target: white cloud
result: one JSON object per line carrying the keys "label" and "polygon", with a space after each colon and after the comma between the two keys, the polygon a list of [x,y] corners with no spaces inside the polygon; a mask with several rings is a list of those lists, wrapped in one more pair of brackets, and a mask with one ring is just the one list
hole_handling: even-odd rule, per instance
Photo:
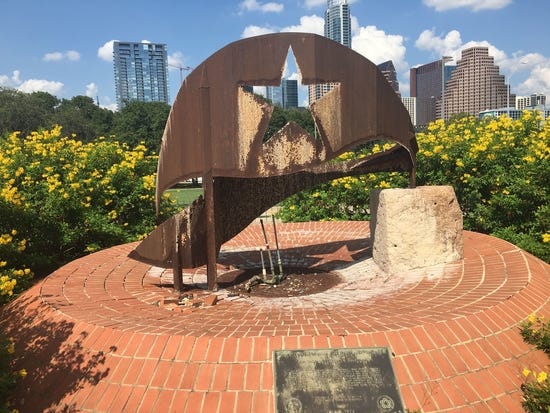
{"label": "white cloud", "polygon": [[113,60],[113,43],[119,40],[110,40],[100,47],[97,52],[97,55],[99,58],[108,62],[112,62]]}
{"label": "white cloud", "polygon": [[112,112],[116,112],[118,109],[118,107],[116,103],[111,103],[107,105],[104,105],[100,104],[100,107],[103,108],[111,110]]}
{"label": "white cloud", "polygon": [[251,25],[246,27],[241,35],[241,38],[246,38],[260,35],[272,33],[276,32],[276,30],[272,28],[268,27],[262,27],[254,25]]}
{"label": "white cloud", "polygon": [[70,50],[65,53],[65,55],[68,60],[74,61],[78,61],[80,58],[80,53],[76,51],[72,50]]}
{"label": "white cloud", "polygon": [[364,27],[360,27],[358,31],[352,36],[352,48],[376,64],[380,64],[391,59],[395,67],[398,72],[408,69],[408,65],[405,59],[406,48],[404,45],[404,36],[388,34],[374,26],[368,26]]}
{"label": "white cloud", "polygon": [[43,58],[43,61],[63,61],[61,60],[78,61],[80,58],[80,53],[76,51],[72,50],[68,50],[70,51],[62,52],[58,52],[46,53]]}
{"label": "white cloud", "polygon": [[241,14],[246,11],[258,11],[263,13],[267,13],[272,12],[279,13],[283,11],[284,7],[282,3],[271,2],[261,3],[256,0],[243,0],[239,5],[240,12]]}
{"label": "white cloud", "polygon": [[476,12],[482,10],[494,10],[503,8],[509,5],[513,0],[423,0],[423,2],[426,6],[434,8],[437,12],[454,9],[463,8],[468,8]]}
{"label": "white cloud", "polygon": [[325,6],[327,5],[327,1],[325,0],[305,0],[304,2],[304,6],[307,8],[313,8],[321,6]]}
{"label": "white cloud", "polygon": [[43,60],[46,61],[59,61],[63,59],[63,53],[59,52],[54,52],[52,53],[48,53],[44,55]]}
{"label": "white cloud", "polygon": [[434,60],[439,59],[443,56],[451,56],[455,62],[461,58],[461,54],[464,49],[475,47],[487,47],[489,50],[489,55],[495,59],[495,64],[500,66],[506,68],[508,59],[505,52],[497,48],[487,41],[471,41],[463,43],[460,32],[456,30],[452,30],[443,36],[436,35],[434,29],[423,31],[415,42],[415,46],[419,49],[431,52]]}
{"label": "white cloud", "polygon": [[118,108],[116,103],[112,101],[111,97],[107,96],[102,96],[104,97],[98,97],[99,103],[99,107],[106,109],[108,109],[114,112],[116,112]]}
{"label": "white cloud", "polygon": [[313,33],[321,35],[325,34],[324,33],[324,18],[314,15],[310,16],[302,16],[298,25],[289,26],[285,27],[280,30],[282,32],[292,32]]}
{"label": "white cloud", "polygon": [[288,76],[286,77],[290,80],[296,80],[300,81],[301,80],[300,77],[299,73],[295,72],[292,73]]}
{"label": "white cloud", "polygon": [[86,96],[93,98],[95,98],[96,97],[98,93],[98,89],[97,85],[93,82],[86,85]]}
{"label": "white cloud", "polygon": [[39,91],[43,91],[55,95],[60,93],[64,85],[63,83],[56,81],[52,81],[40,79],[29,79],[22,81],[20,78],[20,70],[14,70],[11,77],[4,75],[0,75],[0,86],[15,88],[23,92],[28,93]]}
{"label": "white cloud", "polygon": [[12,87],[13,88],[21,84],[21,81],[19,77],[20,75],[20,71],[18,70],[14,70],[11,77],[10,77],[6,75],[0,75],[0,86],[8,87]]}
{"label": "white cloud", "polygon": [[526,95],[533,93],[542,93],[547,95],[550,94],[550,58],[546,58],[538,53],[532,53],[521,56],[514,56],[511,67],[512,73],[527,71],[529,72],[527,79],[520,83],[517,87],[516,93]]}
{"label": "white cloud", "polygon": [[178,70],[178,68],[183,67],[184,67],[184,57],[182,53],[178,51],[177,51],[169,55],[168,56],[168,60],[169,70]]}
{"label": "white cloud", "polygon": [[40,79],[28,79],[20,84],[17,89],[23,92],[28,93],[39,91],[47,92],[53,95],[56,95],[60,93],[64,85],[63,83],[56,81],[52,81]]}
{"label": "white cloud", "polygon": [[452,30],[443,37],[436,35],[434,29],[429,30],[424,30],[419,36],[414,45],[419,49],[433,52],[435,56],[452,55],[455,59],[459,56],[455,53],[462,48],[462,41],[460,33],[456,30]]}
{"label": "white cloud", "polygon": [[323,35],[324,33],[324,19],[316,15],[309,16],[302,16],[298,25],[288,26],[282,28],[278,28],[269,26],[264,26],[264,27],[252,25],[246,27],[242,33],[241,38],[245,38],[260,35],[278,32],[290,32],[313,33]]}

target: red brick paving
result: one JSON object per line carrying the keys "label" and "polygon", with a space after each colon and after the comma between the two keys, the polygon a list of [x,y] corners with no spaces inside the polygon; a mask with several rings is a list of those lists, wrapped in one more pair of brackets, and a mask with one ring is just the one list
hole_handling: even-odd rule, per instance
{"label": "red brick paving", "polygon": [[[548,363],[546,356],[523,343],[516,326],[531,313],[550,316],[550,266],[514,246],[496,238],[469,232],[464,232],[465,258],[461,261],[407,274],[397,274],[382,281],[369,258],[369,228],[366,222],[279,224],[278,231],[284,264],[313,267],[339,272],[346,281],[324,293],[295,298],[230,298],[224,289],[217,292],[219,301],[213,306],[183,308],[163,304],[163,299],[178,296],[170,288],[170,272],[135,261],[127,256],[135,244],[120,245],[68,263],[3,309],[0,324],[17,342],[18,366],[30,372],[18,394],[21,413],[48,409],[94,412],[274,412],[272,351],[279,349],[336,348],[367,346],[389,346],[394,355],[394,366],[405,404],[411,410],[447,412],[521,412],[522,367],[540,370]],[[258,265],[257,247],[263,244],[261,231],[253,225],[223,246],[219,261],[220,274],[230,266]],[[205,269],[186,271],[186,282],[204,286]]]}

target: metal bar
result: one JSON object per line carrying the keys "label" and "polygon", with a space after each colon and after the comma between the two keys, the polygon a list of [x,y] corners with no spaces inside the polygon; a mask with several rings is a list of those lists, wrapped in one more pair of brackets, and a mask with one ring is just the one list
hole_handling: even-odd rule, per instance
{"label": "metal bar", "polygon": [[274,231],[275,240],[277,257],[279,270],[279,280],[283,280],[284,278],[282,264],[282,262],[280,254],[280,250],[279,246],[275,219],[274,215],[272,215],[272,220]]}
{"label": "metal bar", "polygon": [[260,248],[259,250],[260,254],[262,269],[262,278],[265,282],[266,276],[266,271],[264,259],[263,254],[263,250]]}
{"label": "metal bar", "polygon": [[207,266],[207,285],[209,290],[216,290],[217,270],[216,258],[217,260],[216,239],[214,193],[214,189],[212,167],[212,147],[211,124],[210,90],[206,65],[203,69],[200,88],[201,122],[203,132],[205,168],[203,176],[203,186],[205,203],[206,221],[206,244]]}
{"label": "metal bar", "polygon": [[181,218],[179,214],[175,218],[175,230],[176,234],[175,247],[175,253],[173,259],[173,280],[174,288],[178,291],[183,291],[183,276],[182,272],[181,251],[182,247],[181,232]]}
{"label": "metal bar", "polygon": [[275,278],[276,277],[273,262],[269,245],[263,221],[264,220],[260,219],[260,222],[265,242],[266,247],[266,251],[268,255],[272,276]]}

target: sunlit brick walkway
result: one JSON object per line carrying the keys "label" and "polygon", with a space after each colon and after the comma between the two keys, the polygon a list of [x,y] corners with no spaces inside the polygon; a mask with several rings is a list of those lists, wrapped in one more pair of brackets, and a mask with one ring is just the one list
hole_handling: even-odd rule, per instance
{"label": "sunlit brick walkway", "polygon": [[[24,401],[20,412],[38,412],[53,406],[53,411],[145,412],[274,412],[272,351],[279,349],[298,349],[390,346],[396,373],[406,408],[442,412],[521,412],[522,368],[540,370],[549,362],[544,354],[522,343],[517,324],[533,312],[550,316],[550,266],[503,240],[465,231],[465,257],[462,261],[405,274],[386,275],[370,259],[368,222],[336,222],[328,223],[280,224],[278,229],[284,265],[315,267],[340,273],[344,281],[326,292],[302,297],[282,298],[230,297],[222,287],[216,294],[219,301],[214,306],[180,307],[168,300],[177,296],[170,288],[171,272],[135,261],[127,256],[135,244],[122,245],[87,256],[62,267],[3,310],[0,323],[16,341],[17,354],[22,356],[17,367],[27,369],[26,388],[16,395]],[[219,262],[219,274],[230,270],[229,265],[258,266],[259,256],[256,249],[264,244],[257,222],[223,247]],[[186,283],[201,287],[205,281],[204,268],[184,274]],[[198,300],[212,299],[203,291]]]}

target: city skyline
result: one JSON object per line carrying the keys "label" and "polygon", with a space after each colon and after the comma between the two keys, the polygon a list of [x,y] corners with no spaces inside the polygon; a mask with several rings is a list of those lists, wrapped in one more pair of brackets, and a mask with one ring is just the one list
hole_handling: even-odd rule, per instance
{"label": "city skyline", "polygon": [[[107,2],[103,0],[75,5],[67,0],[46,3],[35,0],[6,0],[0,7],[7,19],[0,28],[0,44],[4,53],[0,63],[0,87],[12,87],[27,92],[43,90],[62,98],[70,98],[77,95],[88,95],[105,107],[114,108],[116,104],[112,67],[112,46],[114,40],[137,42],[144,40],[167,44],[169,65],[170,99],[175,99],[182,78],[209,56],[229,43],[253,35],[282,31],[305,31],[324,35],[324,13],[327,7],[327,0],[279,1],[254,0],[175,4],[164,0],[151,4],[142,0],[133,1]],[[402,96],[409,96],[409,70],[448,55],[453,57],[455,65],[463,49],[474,46],[486,46],[515,95],[538,93],[550,94],[550,45],[545,41],[550,35],[550,27],[546,24],[547,16],[545,0],[533,0],[527,5],[516,0],[420,0],[401,2],[398,8],[366,0],[349,0],[352,28],[352,48],[377,64],[391,59],[395,66]],[[288,73],[287,77],[296,79],[296,73]],[[302,87],[300,106],[304,103]]]}

